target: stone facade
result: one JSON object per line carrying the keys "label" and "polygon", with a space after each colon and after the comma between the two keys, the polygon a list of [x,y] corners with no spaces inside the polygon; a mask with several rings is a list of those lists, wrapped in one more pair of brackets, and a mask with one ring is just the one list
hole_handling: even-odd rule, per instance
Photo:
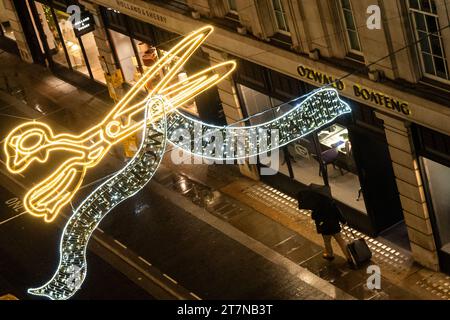
{"label": "stone facade", "polygon": [[32,63],[33,59],[21,24],[19,18],[15,9],[13,1],[9,0],[0,0],[0,8],[2,19],[10,22],[14,34],[21,58],[25,61]]}
{"label": "stone facade", "polygon": [[433,270],[439,270],[439,265],[430,217],[428,212],[424,189],[416,157],[414,155],[414,147],[413,147],[410,129],[407,123],[382,114],[377,114],[377,117],[383,120],[387,140],[389,147],[391,158],[404,215],[405,223],[406,223],[412,251],[415,260]]}

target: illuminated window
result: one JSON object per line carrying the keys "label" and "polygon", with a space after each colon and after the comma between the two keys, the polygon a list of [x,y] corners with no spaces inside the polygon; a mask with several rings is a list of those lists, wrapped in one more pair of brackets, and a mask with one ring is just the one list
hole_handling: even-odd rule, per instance
{"label": "illuminated window", "polygon": [[290,35],[290,31],[288,25],[286,16],[286,12],[283,6],[282,1],[283,0],[272,0],[271,2],[274,15],[275,19],[277,32],[284,34]]}
{"label": "illuminated window", "polygon": [[418,49],[423,71],[428,76],[434,77],[440,80],[450,80],[450,76],[446,59],[440,27],[438,18],[436,5],[434,0],[409,0],[409,10],[411,14],[411,18],[415,36],[418,43]]}
{"label": "illuminated window", "polygon": [[361,50],[361,45],[358,33],[358,29],[356,25],[351,4],[350,0],[341,0],[341,5],[344,23],[344,26],[346,30],[347,39],[349,48],[349,51],[354,53],[361,54],[362,48]]}

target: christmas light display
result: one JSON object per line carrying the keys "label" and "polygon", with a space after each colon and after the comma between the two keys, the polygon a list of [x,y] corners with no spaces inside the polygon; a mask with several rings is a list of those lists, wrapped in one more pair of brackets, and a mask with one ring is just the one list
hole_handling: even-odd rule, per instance
{"label": "christmas light display", "polygon": [[[181,149],[197,156],[215,160],[234,160],[252,157],[275,149],[288,144],[332,122],[338,117],[351,111],[350,106],[339,98],[337,90],[329,88],[319,90],[305,98],[302,102],[278,118],[262,124],[253,126],[237,127],[226,126],[220,127],[204,123],[189,117],[178,111],[168,116],[168,125],[170,142]],[[211,147],[217,140],[221,141],[218,148]],[[274,133],[277,137],[271,137]]]}
{"label": "christmas light display", "polygon": [[[103,218],[115,207],[123,201],[137,193],[148,183],[158,167],[164,153],[167,139],[166,116],[159,116],[159,121],[145,122],[144,137],[139,150],[132,159],[125,167],[94,190],[81,204],[70,218],[65,226],[60,243],[60,260],[56,273],[46,284],[38,288],[28,290],[29,294],[43,296],[56,300],[68,299],[79,290],[85,278],[87,271],[86,251],[89,239]],[[161,112],[167,105],[163,98],[155,97],[150,99],[145,119],[150,119]]]}
{"label": "christmas light display", "polygon": [[[229,75],[234,69],[236,65],[234,61],[228,61],[206,69],[175,84],[171,84],[172,80],[192,55],[205,40],[213,30],[209,25],[192,33],[179,43],[146,72],[143,76],[119,102],[102,122],[79,135],[63,134],[55,135],[49,126],[41,122],[34,121],[23,124],[14,129],[7,137],[4,145],[7,169],[13,173],[20,173],[27,169],[30,164],[36,161],[43,163],[47,161],[52,153],[59,151],[72,155],[50,175],[28,191],[24,198],[24,206],[27,212],[36,216],[43,217],[47,223],[54,220],[63,207],[71,201],[83,182],[87,170],[97,165],[107,153],[113,145],[123,140],[142,128],[142,113],[148,100],[156,95],[164,96],[168,99],[170,108],[166,113],[173,111],[207,89],[213,86]],[[153,80],[160,77],[162,71],[166,66],[171,68],[140,102],[132,104],[133,99],[139,96],[147,85]],[[149,121],[157,121],[161,116],[161,111],[153,116]]]}
{"label": "christmas light display", "polygon": [[[7,168],[14,173],[24,172],[32,162],[46,162],[55,151],[63,151],[72,156],[57,167],[53,173],[28,191],[24,199],[25,209],[33,215],[43,217],[47,223],[53,221],[64,206],[69,203],[80,187],[87,170],[97,165],[114,144],[141,130],[144,134],[139,150],[127,165],[98,187],[80,204],[66,223],[60,243],[60,261],[54,276],[44,286],[28,290],[30,294],[43,296],[53,299],[68,299],[78,291],[86,276],[87,267],[86,252],[89,239],[100,222],[113,208],[142,189],[150,180],[160,164],[168,142],[190,153],[206,158],[217,160],[233,160],[256,156],[264,152],[268,152],[294,141],[330,123],[343,114],[351,112],[350,107],[340,99],[336,90],[331,88],[316,91],[282,115],[268,122],[254,126],[216,126],[203,123],[180,112],[178,108],[229,75],[237,65],[234,61],[228,61],[202,71],[173,85],[172,80],[197,48],[202,44],[214,28],[208,26],[192,33],[156,62],[118,103],[103,121],[80,135],[61,134],[56,135],[48,125],[40,122],[30,122],[17,127],[8,135],[4,146]],[[149,91],[144,98],[137,102],[145,87]],[[152,82],[156,79],[160,79],[156,85]],[[258,140],[258,135],[265,136]],[[183,139],[187,136],[192,139]]]}

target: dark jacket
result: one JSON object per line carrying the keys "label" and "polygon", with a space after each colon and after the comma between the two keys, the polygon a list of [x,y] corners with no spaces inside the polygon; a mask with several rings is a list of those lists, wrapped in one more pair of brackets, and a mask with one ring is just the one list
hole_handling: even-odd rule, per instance
{"label": "dark jacket", "polygon": [[307,189],[300,191],[298,195],[299,208],[304,209],[312,210],[312,219],[315,221],[317,232],[324,235],[332,235],[341,232],[340,222],[344,223],[346,222],[335,202],[332,198],[330,188],[325,186],[310,185]]}
{"label": "dark jacket", "polygon": [[342,215],[341,215],[340,211],[334,202],[330,202],[323,205],[320,209],[312,210],[312,218],[315,222],[317,231],[319,234],[328,235],[332,235],[341,232],[340,222],[344,223],[346,222]]}

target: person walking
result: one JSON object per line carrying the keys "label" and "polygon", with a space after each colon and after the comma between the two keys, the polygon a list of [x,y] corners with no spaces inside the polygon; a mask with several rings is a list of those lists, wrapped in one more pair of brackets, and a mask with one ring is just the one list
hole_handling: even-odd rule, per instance
{"label": "person walking", "polygon": [[350,266],[352,266],[352,260],[347,247],[347,243],[342,236],[341,231],[341,223],[346,224],[346,220],[342,215],[339,209],[331,196],[331,189],[327,186],[320,186],[312,184],[305,190],[299,192],[298,196],[299,208],[304,209],[311,210],[312,212],[311,216],[315,223],[317,232],[322,235],[324,243],[324,249],[323,258],[331,262],[335,258],[332,243],[332,238],[334,238],[340,247]]}

